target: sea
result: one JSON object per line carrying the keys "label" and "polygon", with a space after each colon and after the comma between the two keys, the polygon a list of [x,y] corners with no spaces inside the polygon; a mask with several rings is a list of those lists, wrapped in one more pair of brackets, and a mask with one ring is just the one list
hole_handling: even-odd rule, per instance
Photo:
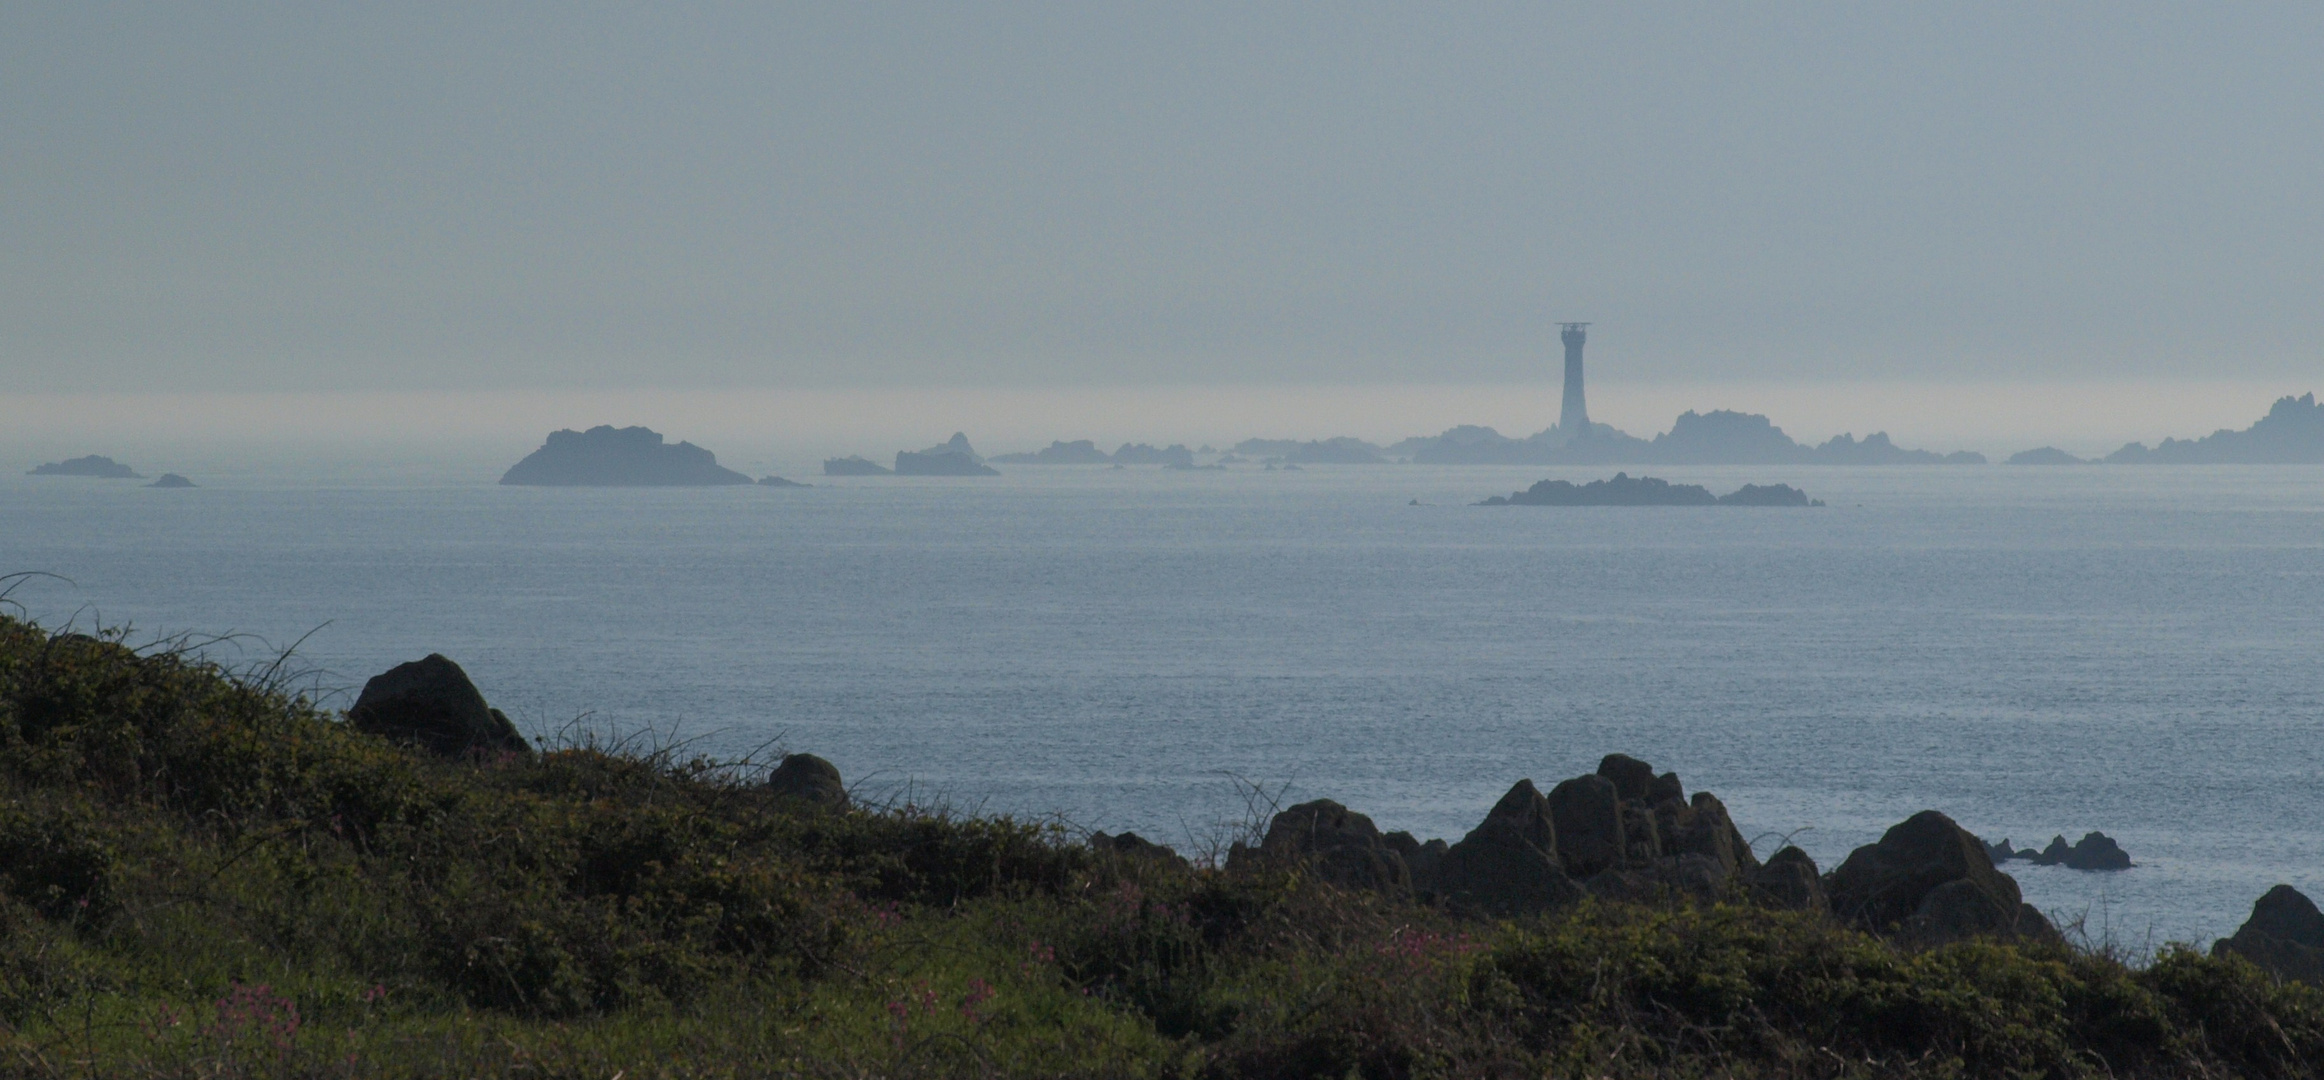
{"label": "sea", "polygon": [[1815,509],[1475,507],[1546,476],[1586,481],[1612,469],[1396,466],[1173,472],[1153,468],[1017,467],[996,478],[815,478],[812,489],[542,489],[497,487],[493,468],[415,476],[259,474],[206,478],[192,491],[55,477],[0,477],[0,572],[35,571],[9,598],[50,627],[125,627],[134,643],[196,642],[233,667],[285,661],[314,693],[343,708],[369,675],[435,651],[451,657],[537,742],[607,739],[759,763],[799,750],[830,758],[862,797],[1137,833],[1197,855],[1217,850],[1276,806],[1330,797],[1390,828],[1457,841],[1520,778],[1545,788],[1625,752],[1720,796],[1761,856],[1794,842],[1827,869],[1907,815],[1934,807],[1983,837],[2029,846],[2103,830],[2138,863],[2111,874],[2008,863],[2030,901],[2093,942],[2139,953],[2228,935],[2276,882],[2324,897],[2324,467],[1656,467],[1652,474],[1725,492],[1744,483],[1793,483],[1828,505]]}

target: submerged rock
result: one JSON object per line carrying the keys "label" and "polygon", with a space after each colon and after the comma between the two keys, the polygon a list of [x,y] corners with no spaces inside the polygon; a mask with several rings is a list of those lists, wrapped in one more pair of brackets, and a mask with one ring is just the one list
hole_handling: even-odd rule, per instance
{"label": "submerged rock", "polygon": [[1994,867],[1984,844],[1944,814],[1929,809],[1889,829],[1877,843],[1857,848],[1825,882],[1835,915],[1845,922],[1872,932],[1928,944],[1981,936],[2008,938],[2045,938],[2057,935],[2044,916],[2023,902],[2016,881]]}
{"label": "submerged rock", "polygon": [[2213,956],[2241,955],[2279,978],[2301,981],[2324,988],[2324,915],[2310,899],[2289,885],[2277,884],[2257,901],[2249,918],[2232,937],[2215,942]]}
{"label": "submerged rock", "polygon": [[128,466],[101,455],[90,455],[82,457],[42,464],[29,471],[31,475],[72,476],[113,479],[138,479],[142,477]]}
{"label": "submerged rock", "polygon": [[616,428],[604,424],[584,431],[565,429],[550,433],[543,446],[511,467],[500,479],[499,484],[521,486],[715,486],[753,483],[748,476],[717,465],[714,453],[687,442],[666,444],[662,435],[644,427]]}
{"label": "submerged rock", "polygon": [[472,753],[529,752],[529,745],[500,711],[491,707],[459,665],[439,654],[431,654],[421,660],[402,664],[368,680],[355,704],[346,715],[355,729],[414,745],[442,756],[464,756]]}
{"label": "submerged rock", "polygon": [[777,796],[835,809],[844,809],[851,803],[841,774],[834,764],[816,755],[807,753],[794,753],[786,755],[770,773],[767,780],[767,787]]}

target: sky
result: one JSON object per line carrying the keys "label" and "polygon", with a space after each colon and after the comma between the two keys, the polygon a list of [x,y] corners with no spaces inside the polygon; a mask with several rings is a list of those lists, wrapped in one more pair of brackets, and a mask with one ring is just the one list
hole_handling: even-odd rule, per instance
{"label": "sky", "polygon": [[2205,433],[2324,379],[2324,6],[2285,4],[697,4],[146,5],[12,0],[0,15],[0,420],[52,428],[228,416],[283,394],[383,427],[414,393],[461,401],[487,428],[519,398],[622,423],[754,399],[841,430],[830,403],[859,402],[867,431],[915,401],[1010,402],[1033,436],[1046,401],[1113,401],[1111,432],[1057,429],[1063,438],[1185,430],[1234,401],[1301,434],[1394,438],[1474,417],[1524,434],[1553,420],[1557,320],[1590,320],[1592,396],[1645,434],[1682,408],[1785,402],[1801,435],[1921,424],[1927,438],[1983,438],[2017,396],[2056,401],[2055,429],[2096,440]]}

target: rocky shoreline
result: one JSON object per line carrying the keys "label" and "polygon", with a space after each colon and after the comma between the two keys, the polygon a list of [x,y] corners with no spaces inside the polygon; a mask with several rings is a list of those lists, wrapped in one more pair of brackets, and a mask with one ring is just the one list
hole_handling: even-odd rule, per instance
{"label": "rocky shoreline", "polygon": [[[2061,934],[1997,864],[2017,860],[2097,872],[2135,866],[2116,841],[2096,831],[2071,846],[2060,835],[2042,852],[1981,840],[1937,809],[1917,812],[1825,872],[1800,848],[1786,844],[1762,862],[1716,794],[1687,791],[1680,777],[1623,753],[1605,755],[1594,772],[1559,781],[1544,794],[1530,778],[1517,780],[1468,834],[1454,842],[1380,830],[1369,817],[1328,798],[1306,801],[1274,812],[1255,842],[1232,843],[1222,865],[1226,872],[1298,872],[1337,887],[1437,907],[1457,917],[1493,919],[1540,915],[1592,899],[1636,904],[1740,904],[1826,916],[1842,925],[1919,948],[1966,940],[2058,941]],[[530,748],[453,661],[434,654],[370,679],[347,719],[359,729],[449,757],[531,752]],[[2242,929],[2212,946],[2214,955],[2239,954],[2279,977],[2324,985],[2324,915],[2299,891],[2281,884],[2260,898]],[[783,799],[842,813],[853,805],[837,766],[813,754],[793,753],[767,774],[766,787]],[[1193,867],[1184,855],[1133,833],[1100,833],[1087,838],[1093,849]]]}

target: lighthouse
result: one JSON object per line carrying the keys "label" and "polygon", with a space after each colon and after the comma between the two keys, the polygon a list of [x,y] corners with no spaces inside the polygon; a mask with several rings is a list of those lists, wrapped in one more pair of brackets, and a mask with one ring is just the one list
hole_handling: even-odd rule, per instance
{"label": "lighthouse", "polygon": [[1582,436],[1589,428],[1584,389],[1583,350],[1586,339],[1586,322],[1561,322],[1561,338],[1565,352],[1563,398],[1558,427],[1560,435],[1567,440]]}

